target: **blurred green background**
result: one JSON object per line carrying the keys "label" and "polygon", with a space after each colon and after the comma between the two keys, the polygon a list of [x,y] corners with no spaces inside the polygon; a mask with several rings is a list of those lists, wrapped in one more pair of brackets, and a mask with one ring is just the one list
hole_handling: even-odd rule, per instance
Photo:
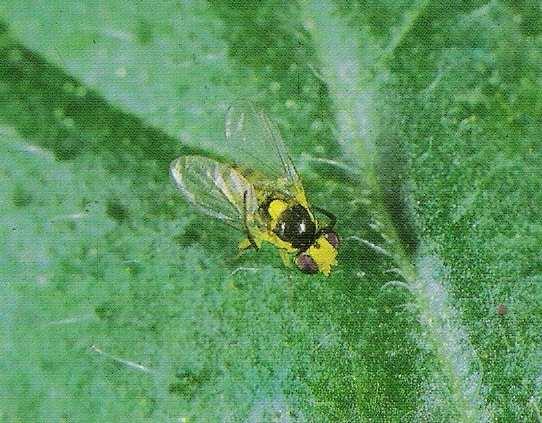
{"label": "blurred green background", "polygon": [[[0,422],[175,422],[540,421],[542,378],[542,226],[541,221],[542,12],[539,3],[525,1],[461,2],[400,1],[313,2],[91,1],[85,2],[4,0],[0,5],[0,238]],[[182,153],[234,156],[223,147],[223,115],[229,102],[242,96],[261,102],[280,127],[313,203],[338,214],[338,230],[343,238],[338,267],[330,277],[308,276],[284,267],[272,247],[235,259],[238,233],[191,210],[177,194],[168,177],[168,163]],[[420,274],[440,282],[424,303],[415,291],[385,284],[395,278],[393,261],[356,240],[355,236],[385,246],[381,231],[375,223],[370,192],[325,160],[345,162],[362,172],[365,163],[340,142],[337,100],[328,77],[347,63],[357,63],[358,85],[336,74],[363,107],[363,93],[371,93],[369,122],[382,152],[399,142],[403,149],[394,160],[382,154],[383,183],[407,185],[417,229],[424,248],[418,258]]]}

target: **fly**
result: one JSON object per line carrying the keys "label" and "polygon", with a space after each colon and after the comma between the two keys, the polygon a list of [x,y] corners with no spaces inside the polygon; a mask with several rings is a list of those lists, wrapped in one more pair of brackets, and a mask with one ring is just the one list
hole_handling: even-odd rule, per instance
{"label": "fly", "polygon": [[[235,151],[240,159],[238,163],[227,163],[196,155],[181,156],[171,163],[170,170],[175,185],[187,201],[204,213],[242,231],[247,237],[239,242],[239,249],[243,251],[253,248],[258,250],[265,241],[277,248],[284,263],[289,266],[293,258],[298,268],[303,272],[313,274],[321,272],[328,277],[336,261],[339,238],[334,229],[336,219],[334,215],[322,208],[310,206],[302,184],[277,127],[264,112],[252,104],[243,102],[229,108],[225,119],[225,139],[230,151]],[[316,216],[317,211],[324,219]]]}

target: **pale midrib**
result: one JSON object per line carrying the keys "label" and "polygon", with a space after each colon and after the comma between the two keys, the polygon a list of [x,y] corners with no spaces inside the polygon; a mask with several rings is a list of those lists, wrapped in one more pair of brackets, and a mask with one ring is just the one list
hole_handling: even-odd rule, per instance
{"label": "pale midrib", "polygon": [[[444,383],[451,396],[444,399],[450,408],[449,412],[462,422],[489,422],[490,418],[482,392],[479,374],[471,369],[477,368],[476,356],[459,321],[459,314],[452,304],[444,286],[437,278],[441,278],[443,267],[437,257],[422,257],[414,264],[400,242],[390,217],[383,204],[376,204],[374,212],[378,215],[387,236],[392,238],[395,261],[415,298],[419,320],[426,337],[424,343],[429,346],[440,368],[434,371],[447,379]],[[376,172],[376,149],[370,115],[372,110],[369,90],[364,90],[370,77],[364,71],[363,65],[358,58],[364,47],[358,42],[359,34],[348,27],[340,18],[332,3],[324,0],[302,2],[302,15],[306,29],[310,32],[319,61],[323,81],[327,86],[336,112],[336,123],[344,156],[351,159],[360,169],[361,175],[367,186],[374,192],[379,193],[380,189]],[[384,51],[375,67],[380,67],[410,30],[429,2],[422,0],[401,28],[395,33],[401,36],[393,41],[393,45]]]}

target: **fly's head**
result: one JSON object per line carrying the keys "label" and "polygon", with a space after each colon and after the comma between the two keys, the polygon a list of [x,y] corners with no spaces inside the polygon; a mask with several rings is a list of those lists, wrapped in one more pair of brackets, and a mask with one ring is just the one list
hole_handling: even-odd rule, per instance
{"label": "fly's head", "polygon": [[324,228],[318,232],[317,236],[313,243],[306,250],[299,253],[296,259],[296,263],[298,267],[302,272],[310,274],[321,272],[327,276],[330,274],[332,266],[336,265],[336,258],[340,240],[338,235],[332,228]]}

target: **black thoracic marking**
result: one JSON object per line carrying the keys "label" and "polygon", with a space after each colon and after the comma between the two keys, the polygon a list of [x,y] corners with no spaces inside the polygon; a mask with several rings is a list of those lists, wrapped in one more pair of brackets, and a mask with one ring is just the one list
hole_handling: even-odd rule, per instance
{"label": "black thoracic marking", "polygon": [[283,212],[278,221],[275,230],[275,232],[280,239],[291,243],[293,247],[304,251],[315,241],[316,225],[311,219],[307,210],[302,205],[294,205]]}

